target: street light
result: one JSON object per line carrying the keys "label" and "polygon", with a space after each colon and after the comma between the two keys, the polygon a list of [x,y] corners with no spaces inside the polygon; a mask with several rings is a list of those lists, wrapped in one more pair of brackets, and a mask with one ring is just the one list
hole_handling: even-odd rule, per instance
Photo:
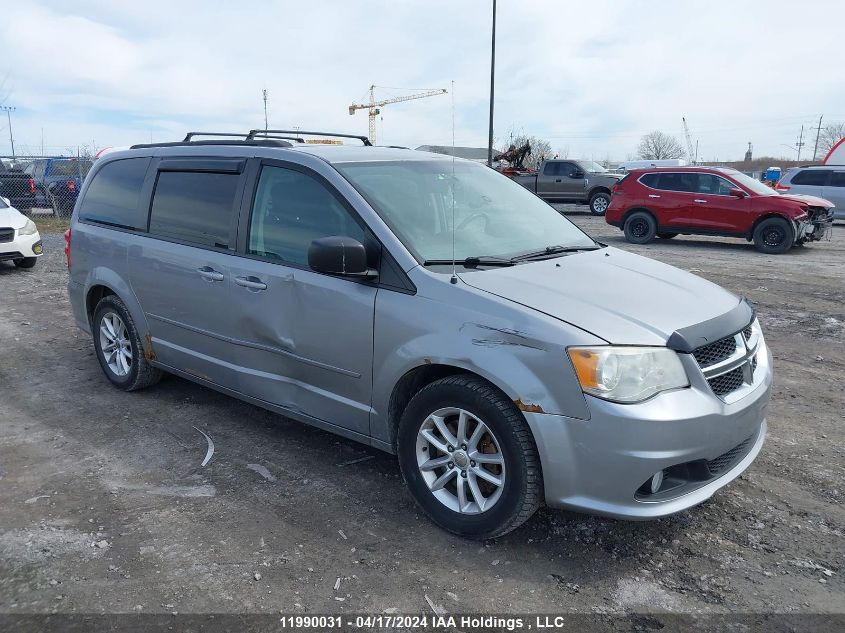
{"label": "street light", "polygon": [[496,24],[496,0],[493,0],[492,29],[491,56],[490,102],[489,107],[489,125],[488,148],[488,156],[487,161],[488,167],[492,167],[493,149],[493,125],[494,103],[494,88],[495,66],[495,46]]}
{"label": "street light", "polygon": [[15,151],[13,137],[12,127],[10,115],[11,111],[15,111],[16,109],[15,107],[7,106],[0,106],[0,110],[1,109],[7,112],[7,118],[9,127],[10,141],[12,153],[12,158],[15,159]]}

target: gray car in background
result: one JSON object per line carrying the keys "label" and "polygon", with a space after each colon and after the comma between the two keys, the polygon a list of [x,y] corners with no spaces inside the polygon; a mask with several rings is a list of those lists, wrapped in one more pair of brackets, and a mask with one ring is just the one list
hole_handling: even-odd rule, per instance
{"label": "gray car in background", "polygon": [[777,190],[794,194],[810,195],[820,197],[832,202],[835,206],[833,213],[834,220],[845,220],[845,165],[840,166],[811,166],[790,168],[776,185]]}
{"label": "gray car in background", "polygon": [[435,154],[390,148],[295,144],[247,136],[245,140],[186,142],[139,146],[98,159],[85,181],[67,235],[70,300],[78,327],[91,334],[99,365],[113,386],[128,391],[152,386],[166,371],[311,425],[396,454],[406,484],[425,513],[447,531],[480,539],[498,536],[520,525],[542,504],[629,519],[649,519],[681,511],[703,501],[745,470],[761,450],[766,432],[765,414],[772,383],[772,358],[751,305],[718,286],[671,266],[597,243],[535,195],[488,167]]}

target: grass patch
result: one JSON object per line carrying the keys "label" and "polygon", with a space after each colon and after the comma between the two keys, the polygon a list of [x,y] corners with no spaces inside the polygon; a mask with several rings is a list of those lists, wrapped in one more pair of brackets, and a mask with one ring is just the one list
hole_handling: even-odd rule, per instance
{"label": "grass patch", "polygon": [[53,216],[41,215],[30,216],[35,223],[40,234],[47,234],[62,233],[69,228],[70,219],[69,217],[59,218]]}

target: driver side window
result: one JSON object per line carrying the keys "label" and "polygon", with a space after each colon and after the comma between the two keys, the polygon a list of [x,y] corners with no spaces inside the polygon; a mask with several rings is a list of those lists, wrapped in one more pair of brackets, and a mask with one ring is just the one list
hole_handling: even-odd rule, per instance
{"label": "driver side window", "polygon": [[364,243],[364,231],[328,188],[312,176],[295,170],[271,166],[263,166],[251,214],[248,253],[301,266],[308,267],[308,249],[314,239],[331,236],[348,236]]}

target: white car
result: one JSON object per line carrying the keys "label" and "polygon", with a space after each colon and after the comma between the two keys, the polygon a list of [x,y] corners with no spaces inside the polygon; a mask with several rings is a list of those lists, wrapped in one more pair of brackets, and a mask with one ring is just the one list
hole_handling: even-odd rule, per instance
{"label": "white car", "polygon": [[32,268],[43,251],[40,235],[34,222],[22,214],[12,206],[7,198],[3,197],[0,200],[0,261],[11,260],[18,268]]}

